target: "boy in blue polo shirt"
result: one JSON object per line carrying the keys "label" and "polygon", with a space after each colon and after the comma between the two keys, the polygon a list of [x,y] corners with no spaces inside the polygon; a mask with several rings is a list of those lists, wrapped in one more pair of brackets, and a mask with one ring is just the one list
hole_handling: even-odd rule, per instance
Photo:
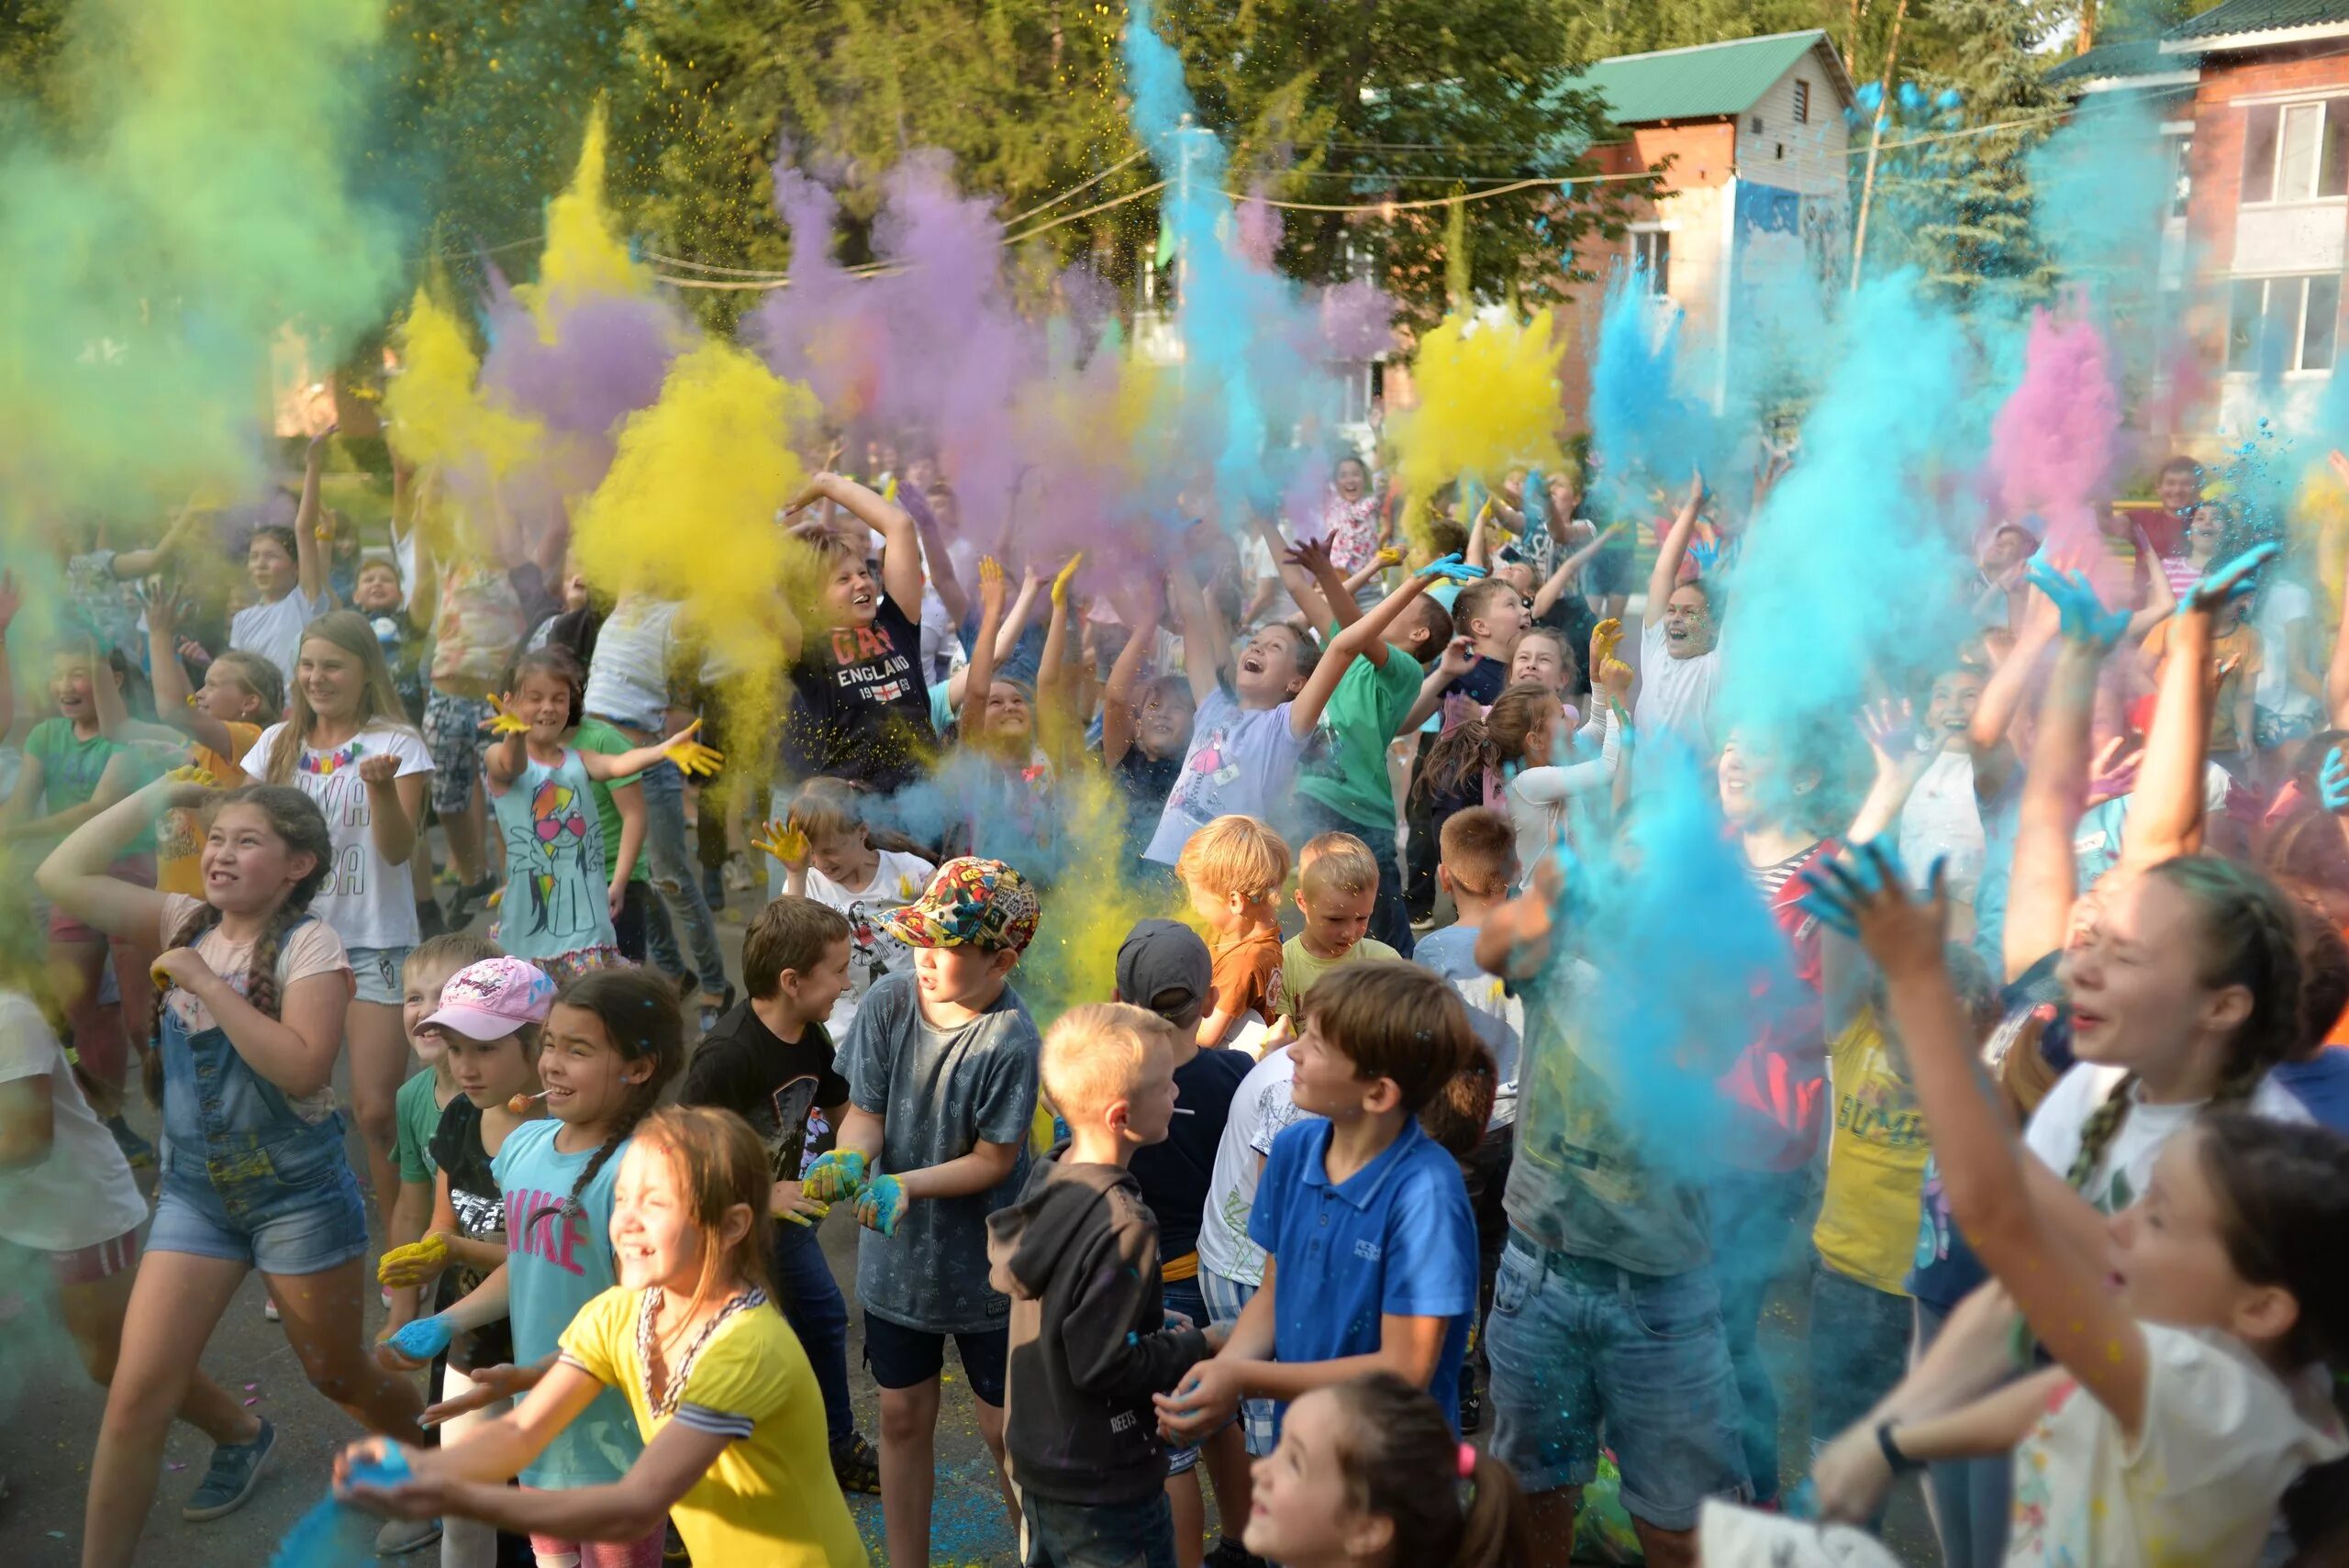
{"label": "boy in blue polo shirt", "polygon": [[1262,1283],[1219,1354],[1196,1365],[1172,1395],[1156,1396],[1162,1429],[1171,1440],[1192,1441],[1227,1422],[1245,1396],[1275,1400],[1275,1427],[1286,1404],[1309,1391],[1383,1369],[1427,1389],[1456,1422],[1458,1379],[1478,1286],[1475,1227],[1456,1162],[1420,1130],[1416,1118],[1454,1075],[1476,1064],[1483,1053],[1457,993],[1429,972],[1408,963],[1371,961],[1329,972],[1306,995],[1293,1054],[1295,1104],[1315,1117],[1285,1129],[1272,1144],[1248,1230],[1267,1254]]}

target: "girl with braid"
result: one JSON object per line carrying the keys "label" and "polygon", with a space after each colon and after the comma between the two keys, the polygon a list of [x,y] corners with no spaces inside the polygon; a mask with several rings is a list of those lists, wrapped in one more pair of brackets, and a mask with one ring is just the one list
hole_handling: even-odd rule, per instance
{"label": "girl with braid", "polygon": [[[381,1368],[367,1351],[361,1317],[368,1230],[331,1085],[352,984],[342,942],[309,906],[330,871],[332,842],[317,806],[297,789],[255,784],[218,797],[201,852],[204,900],[111,878],[105,869],[166,809],[206,803],[208,793],[163,778],[117,804],[68,837],[38,873],[43,893],[93,928],[159,949],[153,976],[161,993],[147,1087],[161,1102],[166,1138],[155,1220],[134,1282],[91,1476],[85,1516],[84,1567],[129,1563],[155,1489],[168,1423],[188,1396],[206,1340],[247,1273],[258,1267],[312,1385],[375,1432],[415,1440],[420,1400],[412,1384]],[[186,1515],[213,1518],[244,1501],[273,1444],[274,1431],[263,1419],[245,1442],[221,1445]]]}
{"label": "girl with braid", "polygon": [[[474,1369],[471,1391],[428,1412],[438,1422],[531,1389],[552,1369],[562,1335],[583,1307],[619,1283],[610,1239],[618,1157],[685,1063],[684,1026],[675,988],[652,971],[631,966],[594,971],[571,982],[557,995],[541,1033],[538,1068],[550,1120],[526,1122],[508,1135],[492,1162],[508,1226],[507,1262],[440,1318],[454,1333],[509,1317],[515,1364]],[[523,1486],[549,1490],[612,1486],[623,1478],[645,1447],[622,1391],[607,1386],[518,1470]],[[657,1523],[643,1539],[619,1543],[532,1533],[538,1568],[655,1568],[662,1560],[663,1530]]]}

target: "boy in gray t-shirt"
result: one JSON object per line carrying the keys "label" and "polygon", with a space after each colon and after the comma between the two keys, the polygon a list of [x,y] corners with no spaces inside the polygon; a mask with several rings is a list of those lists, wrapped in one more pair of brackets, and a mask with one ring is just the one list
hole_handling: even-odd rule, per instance
{"label": "boy in gray t-shirt", "polygon": [[[988,1286],[986,1215],[1016,1199],[1029,1171],[1028,1137],[1037,1106],[1040,1034],[1008,977],[1035,931],[1041,907],[1032,887],[1005,862],[964,856],[940,866],[919,900],[883,918],[888,932],[914,951],[914,972],[876,981],[857,1014],[836,1064],[852,1089],[836,1149],[807,1170],[803,1191],[818,1202],[855,1200],[857,1219],[870,1231],[859,1244],[858,1294],[864,1309],[866,1359],[881,1392],[883,1474],[905,1478],[884,1487],[885,1526],[892,1562],[927,1562],[934,1472],[934,1438],[946,1338],[952,1336],[977,1407],[977,1422],[1002,1479],[1005,1385],[1009,1300]],[[911,1429],[922,1435],[893,1443],[891,1433]],[[1015,1528],[1019,1513],[1003,1481]]]}

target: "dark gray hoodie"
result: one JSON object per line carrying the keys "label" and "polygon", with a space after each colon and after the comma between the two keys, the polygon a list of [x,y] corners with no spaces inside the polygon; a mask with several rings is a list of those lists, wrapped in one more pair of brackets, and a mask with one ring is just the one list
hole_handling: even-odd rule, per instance
{"label": "dark gray hoodie", "polygon": [[1065,1145],[1035,1164],[1019,1202],[988,1217],[991,1284],[1011,1297],[1006,1442],[1013,1480],[1024,1490],[1058,1502],[1108,1505],[1143,1501],[1163,1489],[1166,1465],[1151,1395],[1171,1391],[1183,1373],[1209,1351],[1200,1329],[1164,1329],[1155,1222],[1130,1172],[1112,1165],[1065,1163]]}

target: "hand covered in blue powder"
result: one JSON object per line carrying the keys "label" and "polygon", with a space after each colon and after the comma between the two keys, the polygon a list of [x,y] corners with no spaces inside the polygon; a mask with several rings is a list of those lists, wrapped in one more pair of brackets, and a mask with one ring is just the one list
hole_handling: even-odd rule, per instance
{"label": "hand covered in blue powder", "polygon": [[429,1363],[445,1350],[453,1337],[454,1327],[443,1314],[414,1320],[404,1326],[384,1341],[396,1352],[418,1363]]}
{"label": "hand covered in blue powder", "polygon": [[1464,583],[1475,581],[1488,575],[1485,568],[1465,564],[1460,552],[1455,552],[1429,562],[1418,570],[1415,575],[1430,577],[1440,577]]}
{"label": "hand covered in blue powder", "polygon": [[2179,600],[2176,613],[2182,615],[2194,611],[2210,611],[2254,590],[2257,585],[2254,579],[2258,570],[2281,552],[2281,544],[2274,540],[2258,545],[2211,569]]}
{"label": "hand covered in blue powder", "polygon": [[2056,606],[2062,636],[2067,640],[2103,651],[2111,649],[2127,628],[2131,617],[2126,608],[2107,611],[2085,573],[2063,573],[2035,555],[2025,566],[2026,580]]}
{"label": "hand covered in blue powder", "polygon": [[901,1182],[896,1175],[884,1174],[874,1178],[863,1187],[857,1197],[855,1214],[858,1223],[886,1237],[893,1235],[904,1214],[907,1199]]}
{"label": "hand covered in blue powder", "polygon": [[857,1151],[836,1151],[824,1153],[809,1166],[803,1176],[802,1190],[804,1196],[819,1203],[830,1204],[854,1199],[866,1182],[867,1158]]}
{"label": "hand covered in blue powder", "polygon": [[1849,849],[1842,858],[1804,870],[1799,876],[1809,891],[1799,901],[1800,906],[1828,926],[1859,941],[1887,976],[1894,978],[1940,962],[1946,919],[1946,866],[1943,858],[1935,858],[1922,900],[1911,896],[1896,848],[1887,835]]}
{"label": "hand covered in blue powder", "polygon": [[[335,1500],[376,1515],[392,1518],[428,1519],[440,1518],[447,1510],[450,1479],[436,1473],[419,1473],[407,1451],[383,1438],[370,1438],[350,1446],[338,1455],[334,1465],[332,1495]],[[299,1558],[288,1562],[283,1551],[271,1568],[307,1568],[308,1562],[328,1559]]]}
{"label": "hand covered in blue powder", "polygon": [[2349,761],[2344,760],[2343,748],[2336,744],[2329,752],[2319,776],[2320,792],[2321,803],[2327,811],[2336,814],[2349,813]]}

